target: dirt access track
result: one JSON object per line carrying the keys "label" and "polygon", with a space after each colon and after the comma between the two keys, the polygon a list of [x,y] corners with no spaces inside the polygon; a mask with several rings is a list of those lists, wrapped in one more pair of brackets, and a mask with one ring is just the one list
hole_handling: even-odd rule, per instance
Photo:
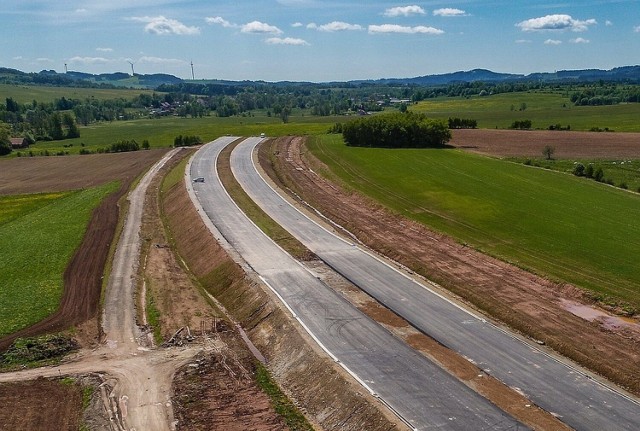
{"label": "dirt access track", "polygon": [[[0,339],[0,351],[6,349],[16,338],[63,330],[86,321],[96,316],[101,292],[104,268],[119,216],[119,200],[129,189],[132,182],[143,172],[166,153],[165,149],[114,154],[52,157],[18,158],[0,162],[0,195],[50,192],[70,190],[92,187],[112,181],[120,181],[119,191],[110,195],[94,210],[83,240],[64,273],[64,289],[59,309],[55,313],[44,320],[10,335]],[[97,324],[87,329],[93,333],[86,338],[94,338],[97,334]]]}
{"label": "dirt access track", "polygon": [[[260,148],[260,159],[263,167],[284,189],[293,190],[292,194],[356,236],[361,242],[435,282],[483,312],[621,385],[636,394],[640,394],[640,332],[629,329],[608,330],[598,321],[590,322],[566,311],[562,304],[563,299],[588,302],[587,295],[573,285],[555,283],[478,252],[424,226],[394,214],[362,195],[347,192],[339,186],[316,174],[328,168],[306,150],[303,137],[282,137]],[[453,144],[480,147],[474,142],[493,142],[504,134],[479,129],[478,131],[463,131],[464,142],[456,132]],[[595,150],[589,151],[589,146],[599,144],[597,138],[586,142],[582,133],[554,132],[572,142],[573,148],[587,147],[581,154],[595,154]],[[514,133],[530,137],[537,136],[528,132],[507,132],[502,143],[507,148]],[[533,142],[531,147],[545,144]],[[478,133],[478,141],[473,136]],[[275,165],[275,175],[271,163]]]}

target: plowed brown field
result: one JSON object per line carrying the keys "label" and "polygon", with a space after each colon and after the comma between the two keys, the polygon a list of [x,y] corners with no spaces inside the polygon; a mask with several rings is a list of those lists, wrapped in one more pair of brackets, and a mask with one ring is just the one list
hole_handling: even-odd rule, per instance
{"label": "plowed brown field", "polygon": [[449,142],[453,146],[473,152],[502,157],[542,157],[542,151],[545,146],[549,145],[555,148],[554,158],[571,158],[575,157],[588,158],[630,158],[634,159],[640,157],[640,133],[608,133],[586,132],[554,131],[504,130],[480,129],[462,129],[453,131],[453,139]]}

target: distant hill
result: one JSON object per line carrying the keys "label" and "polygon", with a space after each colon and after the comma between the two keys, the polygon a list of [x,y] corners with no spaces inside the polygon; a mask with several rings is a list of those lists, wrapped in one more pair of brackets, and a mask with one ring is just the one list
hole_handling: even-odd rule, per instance
{"label": "distant hill", "polygon": [[155,89],[162,86],[189,85],[193,84],[233,86],[262,85],[290,86],[303,85],[325,85],[329,84],[344,85],[441,86],[460,83],[484,82],[489,83],[512,82],[528,82],[533,81],[567,83],[585,83],[601,81],[610,82],[623,82],[640,84],[640,65],[619,67],[608,70],[593,69],[575,70],[563,70],[550,73],[546,72],[534,73],[527,75],[519,74],[499,73],[484,69],[476,69],[436,75],[430,75],[408,78],[391,78],[371,80],[355,80],[346,82],[320,83],[281,81],[268,83],[264,81],[235,81],[211,79],[194,81],[186,80],[167,74],[137,74],[133,76],[122,72],[99,74],[94,74],[72,71],[65,73],[58,73],[53,70],[46,70],[36,73],[27,73],[13,69],[0,67],[0,83],[50,85],[80,87],[122,87]]}

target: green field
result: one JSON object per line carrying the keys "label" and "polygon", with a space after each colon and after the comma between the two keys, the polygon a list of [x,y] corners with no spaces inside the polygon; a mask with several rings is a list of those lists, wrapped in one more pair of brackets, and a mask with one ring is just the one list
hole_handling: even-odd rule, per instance
{"label": "green field", "polygon": [[311,140],[310,149],[330,166],[331,170],[348,184],[399,213],[452,236],[461,242],[535,272],[587,288],[606,301],[621,299],[635,309],[640,309],[640,266],[636,263],[640,244],[640,196],[602,184],[561,173],[471,154],[456,150],[397,150],[357,148],[344,146],[340,135],[318,137]]}
{"label": "green field", "polygon": [[34,100],[40,103],[49,103],[57,99],[64,97],[67,99],[77,99],[84,100],[88,98],[102,100],[123,99],[131,99],[143,93],[152,95],[153,91],[140,89],[111,89],[89,88],[58,87],[22,85],[0,84],[0,93],[2,96],[0,103],[4,103],[6,98],[12,98],[17,102],[23,104],[30,103]]}
{"label": "green field", "polygon": [[291,116],[289,123],[285,124],[277,117],[268,117],[264,112],[257,112],[253,116],[241,117],[243,116],[220,118],[215,116],[200,118],[190,118],[168,117],[128,121],[118,121],[111,123],[101,123],[80,128],[81,137],[62,141],[44,142],[39,142],[26,151],[20,151],[25,155],[29,155],[29,150],[38,155],[45,150],[54,155],[60,151],[78,154],[84,142],[85,149],[93,151],[100,147],[106,147],[117,141],[134,139],[139,143],[146,139],[150,142],[152,148],[172,146],[176,135],[198,135],[206,142],[227,134],[242,136],[258,135],[263,132],[270,136],[299,135],[309,135],[325,133],[331,125],[337,121],[344,121],[345,117],[314,117],[300,114]]}
{"label": "green field", "polygon": [[[532,127],[538,129],[546,129],[551,125],[560,124],[565,127],[570,124],[572,130],[589,130],[595,127],[621,132],[640,132],[640,104],[623,104],[608,106],[573,106],[567,93],[557,92],[521,92],[519,93],[506,93],[483,97],[477,96],[466,98],[440,98],[428,100],[410,106],[411,110],[424,113],[433,118],[447,119],[451,117],[477,119],[479,128],[492,128],[507,129],[514,121],[528,119],[532,121]],[[523,102],[527,106],[523,112],[519,110]]]}
{"label": "green field", "polygon": [[118,186],[116,182],[96,188],[73,192],[54,194],[3,197],[0,201],[0,267],[0,337],[32,324],[50,315],[57,309],[63,288],[63,273],[71,257],[83,238],[92,211],[106,195],[115,191]]}

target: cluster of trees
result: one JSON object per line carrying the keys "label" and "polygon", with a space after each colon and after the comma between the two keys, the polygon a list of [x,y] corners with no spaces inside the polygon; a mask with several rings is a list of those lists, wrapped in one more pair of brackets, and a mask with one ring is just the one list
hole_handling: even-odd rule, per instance
{"label": "cluster of trees", "polygon": [[345,123],[340,127],[345,143],[349,146],[395,148],[414,148],[443,147],[451,138],[451,133],[447,126],[444,122],[430,119],[423,114],[410,112],[361,117],[355,120]]}
{"label": "cluster of trees", "polygon": [[11,153],[12,149],[10,140],[11,134],[11,129],[9,125],[5,123],[0,121],[0,157]]}
{"label": "cluster of trees", "polygon": [[191,146],[198,145],[203,143],[202,139],[198,136],[192,135],[187,136],[179,135],[174,138],[174,147],[186,147]]}
{"label": "cluster of trees", "polygon": [[[116,153],[138,151],[142,147],[138,144],[136,140],[121,140],[112,144],[106,148],[98,148],[97,153]],[[149,149],[150,145],[148,140],[144,140],[142,146],[143,149]]]}
{"label": "cluster of trees", "polygon": [[469,119],[453,118],[450,117],[448,120],[448,125],[449,129],[477,129],[477,120],[473,119]]}
{"label": "cluster of trees", "polygon": [[528,130],[532,128],[532,121],[530,120],[516,120],[511,124],[510,129]]}
{"label": "cluster of trees", "polygon": [[570,97],[571,101],[577,106],[589,106],[612,105],[618,104],[623,102],[632,103],[640,103],[640,87],[635,85],[595,85],[587,87],[573,93]]}
{"label": "cluster of trees", "polygon": [[17,135],[28,135],[33,136],[34,140],[60,140],[80,137],[80,133],[74,116],[67,112],[62,112],[57,109],[55,103],[42,104],[34,101],[30,104],[20,104],[10,97],[5,99],[5,104],[0,106],[0,120],[10,125],[12,134]]}

